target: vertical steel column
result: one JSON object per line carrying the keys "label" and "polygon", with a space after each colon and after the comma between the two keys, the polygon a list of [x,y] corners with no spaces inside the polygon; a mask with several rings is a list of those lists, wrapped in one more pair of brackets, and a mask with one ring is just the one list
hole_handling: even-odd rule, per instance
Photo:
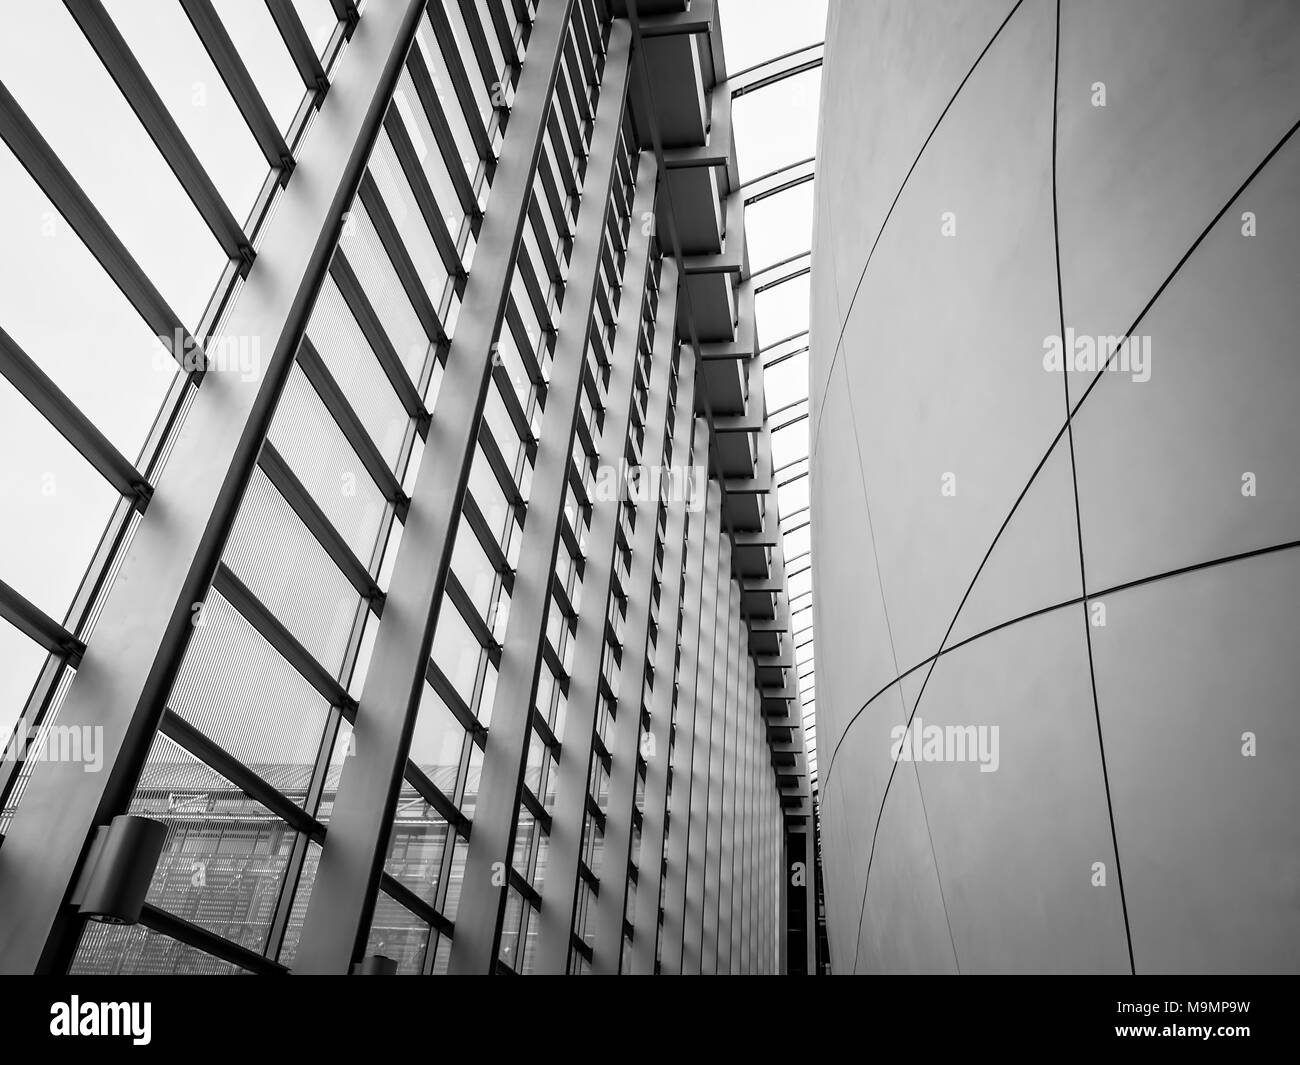
{"label": "vertical steel column", "polygon": [[734,973],[740,970],[743,951],[741,890],[744,878],[743,868],[746,767],[749,755],[748,702],[746,686],[749,680],[749,662],[747,632],[739,618],[744,647],[738,663],[737,726],[732,788],[729,793],[729,820],[728,839],[730,852],[723,865],[722,892],[722,916],[724,941],[727,945],[727,962],[724,968],[720,959],[720,971]]}
{"label": "vertical steel column", "polygon": [[627,101],[630,31],[618,20],[612,25],[585,177],[563,308],[557,327],[557,339],[520,556],[516,574],[468,853],[449,966],[454,974],[491,974],[495,969],[506,888],[526,764],[542,648],[549,609],[573,437],[575,433],[589,328],[600,275],[600,259],[615,171],[615,158]]}
{"label": "vertical steel column", "polygon": [[[593,973],[618,975],[622,945],[636,780],[642,692],[646,664],[659,496],[658,492],[639,507],[633,539],[628,601],[618,689],[621,694],[612,732],[609,795],[598,896],[596,900],[593,957]],[[664,450],[675,319],[664,316],[662,303],[655,330],[647,403],[643,463],[660,463]],[[675,283],[675,267],[670,276]]]}
{"label": "vertical steel column", "polygon": [[[716,584],[706,584],[706,573],[716,569],[716,534],[718,513],[709,503],[716,493],[716,484],[708,482],[704,511],[693,515],[685,548],[686,556],[677,715],[671,765],[672,789],[668,796],[666,858],[661,959],[662,973],[681,973],[685,917],[686,870],[689,851],[689,822],[696,711],[705,695],[698,666],[712,655],[712,620],[716,606]],[[692,425],[692,463],[699,463],[707,453],[708,431],[702,419],[694,416],[692,407],[686,406],[680,415]],[[683,357],[689,348],[683,345]]]}
{"label": "vertical steel column", "polygon": [[777,972],[783,975],[786,971],[785,954],[786,947],[785,926],[787,872],[785,861],[784,822],[779,803],[779,798],[774,779],[768,790],[769,822],[769,864],[773,877],[773,892],[769,904],[770,922],[769,940],[773,963]]}
{"label": "vertical steel column", "polygon": [[720,834],[718,890],[718,941],[715,971],[725,974],[731,970],[733,944],[732,929],[734,891],[739,871],[736,867],[736,810],[739,797],[739,765],[743,751],[741,729],[741,717],[744,704],[744,663],[748,660],[747,633],[740,614],[740,595],[738,587],[734,593],[735,609],[732,616],[733,633],[723,770],[722,821]]}
{"label": "vertical steel column", "polygon": [[803,817],[803,864],[806,868],[803,883],[807,898],[805,905],[805,946],[807,953],[807,967],[804,971],[812,977],[816,976],[816,855],[813,848],[816,842],[813,832],[813,817]]}
{"label": "vertical steel column", "polygon": [[731,813],[732,851],[729,869],[724,867],[724,907],[728,906],[726,891],[730,890],[728,917],[730,952],[727,973],[743,972],[744,943],[743,932],[744,911],[743,906],[747,771],[749,758],[749,700],[747,696],[750,661],[747,630],[742,628],[745,647],[740,663],[740,680],[737,723],[737,752]]}
{"label": "vertical steel column", "polygon": [[[642,845],[631,961],[628,971],[636,976],[654,973],[667,814],[667,782],[669,773],[674,690],[680,686],[673,675],[678,651],[677,619],[688,603],[688,585],[682,576],[687,557],[685,500],[670,500],[666,525],[659,630],[654,667],[656,679],[651,715],[650,750],[647,761]],[[690,345],[679,345],[676,408],[672,453],[674,466],[690,456],[690,446],[694,425],[695,358]],[[684,691],[678,695],[678,712],[681,717],[688,699]],[[695,581],[695,605],[698,609],[698,574]],[[682,686],[694,682],[683,673]]]}
{"label": "vertical steel column", "polygon": [[767,907],[769,916],[768,949],[775,972],[783,974],[785,970],[784,959],[785,942],[783,924],[785,884],[783,820],[773,772],[765,790],[766,795],[768,835],[768,865],[771,888]]}
{"label": "vertical steel column", "polygon": [[[588,537],[589,552],[583,575],[582,602],[584,607],[579,616],[560,757],[552,771],[558,774],[542,906],[539,912],[534,972],[560,974],[567,972],[592,747],[618,519],[622,504],[618,499],[595,501]],[[650,235],[642,231],[640,219],[653,210],[657,188],[657,166],[654,157],[644,152],[639,160],[632,229],[625,273],[634,283],[621,301],[604,418],[599,446],[602,458],[617,463],[623,456],[628,429],[643,300],[649,260]],[[656,345],[662,332],[671,336],[676,313],[676,266],[663,260],[655,329]]]}
{"label": "vertical steel column", "polygon": [[701,964],[701,971],[706,974],[717,973],[720,944],[720,879],[724,842],[723,808],[726,798],[726,760],[732,741],[732,711],[731,702],[734,692],[734,663],[737,638],[739,591],[733,581],[728,583],[728,607],[725,620],[727,635],[726,654],[717,664],[722,671],[722,698],[720,707],[716,702],[710,762],[707,844],[705,850],[705,883]]}
{"label": "vertical steel column", "polygon": [[785,974],[785,840],[779,807],[776,796],[775,783],[769,783],[767,789],[767,865],[772,887],[767,903],[768,926],[767,931],[767,948],[776,973]]}
{"label": "vertical steel column", "polygon": [[721,490],[719,486],[717,500],[718,518],[710,530],[711,538],[717,542],[716,564],[712,574],[706,574],[706,583],[713,586],[716,596],[712,627],[711,652],[707,659],[701,656],[701,663],[711,662],[711,668],[705,674],[708,699],[697,706],[695,752],[692,770],[690,833],[686,873],[687,881],[682,969],[687,973],[702,973],[704,922],[709,844],[709,809],[717,790],[711,780],[715,745],[719,744],[725,692],[725,665],[730,633],[727,621],[730,611],[731,540],[721,528]]}
{"label": "vertical steel column", "polygon": [[746,705],[747,740],[742,870],[740,887],[742,919],[741,930],[743,941],[740,970],[747,973],[753,971],[756,922],[754,918],[755,889],[758,872],[755,863],[755,831],[758,815],[756,799],[761,752],[759,734],[760,720],[752,657],[747,670]]}
{"label": "vertical steel column", "polygon": [[345,762],[305,921],[296,969],[308,973],[347,973],[364,946],[388,842],[392,812],[400,789],[450,558],[492,366],[492,347],[507,304],[514,258],[521,241],[549,103],[556,81],[572,0],[539,8],[501,157],[496,167],[490,209],[486,212],[427,439],[425,456],[416,480],[356,718],[354,755]]}
{"label": "vertical steel column", "polygon": [[88,774],[75,762],[44,762],[34,771],[0,856],[0,972],[61,971],[73,952],[81,921],[63,905],[94,829],[125,809],[159,723],[193,627],[193,607],[204,600],[267,431],[346,209],[351,204],[424,2],[409,1],[375,6],[356,27],[346,55],[298,156],[296,171],[266,225],[256,260],[222,328],[222,335],[258,339],[267,356],[250,380],[235,374],[207,374],[180,429],[148,510],[124,556],[58,720],[61,726],[99,729],[105,772]]}
{"label": "vertical steel column", "polygon": [[785,818],[780,806],[779,791],[773,797],[773,829],[779,865],[778,870],[780,891],[778,908],[776,912],[776,926],[775,933],[779,959],[779,970],[782,975],[789,973],[788,945],[788,902],[791,875],[787,834]]}
{"label": "vertical steel column", "polygon": [[749,750],[747,768],[745,829],[745,852],[742,894],[744,917],[743,929],[745,940],[742,957],[745,972],[755,972],[757,923],[755,909],[759,868],[756,862],[756,831],[758,816],[757,794],[759,785],[762,754],[765,748],[760,736],[761,722],[759,700],[755,687],[756,675],[751,658],[750,679],[747,700],[747,718],[749,726]]}
{"label": "vertical steel column", "polygon": [[[758,872],[755,911],[756,930],[755,935],[755,958],[757,972],[770,973],[769,961],[770,953],[768,945],[769,905],[770,892],[776,887],[771,882],[773,876],[768,858],[766,815],[767,809],[765,789],[766,769],[761,766],[762,771],[760,788],[757,795],[758,813],[756,824],[756,868]],[[760,732],[765,735],[765,724],[760,726]],[[762,746],[767,747],[765,738]]]}
{"label": "vertical steel column", "polygon": [[761,823],[761,792],[764,770],[770,759],[764,733],[764,725],[761,713],[761,701],[755,689],[750,696],[750,718],[752,731],[751,778],[749,789],[749,824],[747,846],[747,865],[745,889],[748,934],[747,944],[749,971],[761,971],[760,927],[763,869],[759,842]]}
{"label": "vertical steel column", "polygon": [[725,789],[723,774],[728,738],[732,651],[736,644],[736,616],[740,610],[740,589],[731,576],[731,538],[724,533],[719,558],[728,557],[727,567],[719,562],[719,578],[725,598],[725,607],[719,606],[718,623],[727,636],[714,660],[714,703],[708,748],[707,775],[708,800],[705,805],[705,843],[703,847],[702,880],[704,888],[699,917],[699,971],[708,975],[718,970],[718,887],[719,865],[723,847],[722,832],[723,797]]}

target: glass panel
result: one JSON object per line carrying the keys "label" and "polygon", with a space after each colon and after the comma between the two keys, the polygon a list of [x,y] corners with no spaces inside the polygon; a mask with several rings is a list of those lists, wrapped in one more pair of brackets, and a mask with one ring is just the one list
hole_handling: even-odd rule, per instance
{"label": "glass panel", "polygon": [[500,942],[499,959],[518,973],[516,952],[520,941],[521,921],[527,921],[526,914],[529,908],[516,889],[512,887],[508,889]]}
{"label": "glass panel", "polygon": [[0,674],[0,754],[6,751],[15,726],[33,686],[47,657],[46,651],[4,620],[0,618],[0,660],[3,664]]}
{"label": "glass panel", "polygon": [[366,955],[381,955],[396,961],[398,974],[419,974],[430,933],[429,926],[404,907],[381,891],[377,899],[366,949]]}
{"label": "glass panel", "polygon": [[465,217],[448,169],[448,165],[441,155],[429,121],[408,71],[404,67],[393,98],[395,107],[405,126],[449,233],[454,239],[459,232]]}
{"label": "glass panel", "polygon": [[[745,182],[785,165],[813,156],[816,148],[817,121],[808,119],[817,112],[821,78],[819,67],[734,99],[732,111],[733,130],[738,148],[738,165],[741,182]],[[772,129],[781,129],[784,135],[777,137],[768,135]]]}
{"label": "glass panel", "polygon": [[453,602],[445,598],[440,609],[431,655],[432,659],[439,667],[467,706],[473,706],[474,686],[482,647]]}
{"label": "glass panel", "polygon": [[395,470],[408,424],[409,418],[357,321],[332,277],[326,277],[307,326],[307,334],[337,384],[390,468]]}
{"label": "glass panel", "polygon": [[238,220],[243,221],[250,211],[270,168],[242,115],[180,4],[141,4],[133,0],[106,0],[105,6],[190,146]]}
{"label": "glass panel", "polygon": [[156,736],[129,811],[163,821],[168,827],[166,842],[147,895],[148,902],[258,953],[263,951],[296,832],[258,802],[163,735]]}
{"label": "glass panel", "polygon": [[127,458],[136,459],[178,369],[175,361],[8,149],[0,144],[0,196],[5,204],[5,254],[0,257],[0,325]]}
{"label": "glass panel", "polygon": [[[415,268],[421,284],[432,306],[436,309],[440,307],[448,274],[407,178],[398,161],[389,134],[382,128],[368,167]],[[440,207],[443,201],[435,190],[435,197]],[[417,141],[417,154],[422,150]]]}
{"label": "glass panel", "polygon": [[281,132],[287,132],[291,121],[305,94],[305,89],[281,36],[265,4],[240,0],[214,0],[214,6],[253,80],[259,93]]}
{"label": "glass panel", "polygon": [[417,37],[417,45],[431,77],[437,98],[449,125],[459,154],[459,163],[468,179],[472,181],[479,167],[480,161],[473,143],[465,115],[460,107],[447,66],[437,42],[431,23],[427,15],[421,19]]}
{"label": "glass panel", "polygon": [[[190,330],[194,330],[226,260],[213,237],[63,4],[41,3],[23,8],[23,31],[0,34],[0,78],[101,213]],[[159,34],[167,13],[183,19],[178,5],[149,5],[154,34]],[[215,108],[218,95],[215,84],[209,84],[206,99]],[[194,85],[197,60],[186,83]],[[197,48],[192,30],[184,29]],[[259,184],[267,171],[257,170]]]}
{"label": "glass panel", "polygon": [[304,803],[313,768],[320,749],[329,710],[327,701],[270,646],[230,603],[213,590],[204,605],[169,702],[169,708],[300,806]]}
{"label": "glass panel", "polygon": [[[358,198],[352,205],[340,239],[340,246],[399,359],[412,382],[419,381],[430,346],[430,341],[419,321],[394,267],[380,240],[369,213]],[[414,227],[409,224],[404,229],[409,230]]]}
{"label": "glass panel", "polygon": [[309,841],[294,901],[286,927],[285,933],[279,956],[280,963],[291,968],[295,962],[307,909],[320,859],[321,847],[313,841]]}
{"label": "glass panel", "polygon": [[238,514],[225,557],[227,564],[260,600],[334,677],[339,676],[362,598],[260,468],[253,475]]}
{"label": "glass panel", "polygon": [[472,820],[476,805],[481,780],[484,755],[482,749],[476,744],[472,744],[470,748],[469,757],[463,792],[463,796],[459,805],[462,812],[466,817]]}
{"label": "glass panel", "polygon": [[770,265],[789,257],[809,251],[813,220],[813,183],[810,181],[745,206],[745,243],[753,273]]}
{"label": "glass panel", "polygon": [[331,818],[339,782],[346,759],[355,754],[355,744],[352,727],[346,720],[340,720],[328,766],[320,803],[315,813],[316,818],[322,825],[328,825]]}
{"label": "glass panel", "polygon": [[294,366],[271,427],[268,437],[359,559],[366,563],[374,552],[379,529],[388,504],[329,412],[298,366]]}
{"label": "glass panel", "polygon": [[328,0],[293,0],[293,5],[318,56],[322,56],[326,46],[338,22]]}
{"label": "glass panel", "polygon": [[483,683],[479,703],[476,709],[476,715],[480,723],[485,727],[490,726],[493,711],[498,674],[497,668],[488,660],[485,666]]}
{"label": "glass panel", "polygon": [[435,905],[443,857],[449,834],[449,824],[404,780],[396,809],[384,868],[387,873],[431,905]]}
{"label": "glass panel", "polygon": [[442,911],[443,915],[450,920],[455,920],[463,884],[468,842],[465,837],[457,835],[453,849],[446,899]]}
{"label": "glass panel", "polygon": [[417,717],[409,755],[410,761],[420,768],[447,797],[453,797],[466,733],[460,722],[430,684],[426,681]]}
{"label": "glass panel", "polygon": [[98,544],[119,495],[5,379],[0,376],[0,451],[6,458],[0,469],[0,510],[6,518],[0,522],[0,578],[53,618],[62,621]]}
{"label": "glass panel", "polygon": [[485,129],[492,114],[492,104],[484,81],[479,71],[458,0],[440,0],[448,18],[456,48],[468,73],[470,86],[477,104],[479,117]]}
{"label": "glass panel", "polygon": [[449,961],[452,939],[445,935],[439,935],[438,938],[433,967],[432,971],[433,975],[446,975],[449,967]]}
{"label": "glass panel", "polygon": [[245,973],[243,969],[140,925],[113,925],[87,921],[69,971],[73,975],[225,975]]}
{"label": "glass panel", "polygon": [[492,606],[498,576],[479,541],[477,535],[468,522],[462,521],[457,532],[451,561],[452,569],[480,616],[486,619]]}

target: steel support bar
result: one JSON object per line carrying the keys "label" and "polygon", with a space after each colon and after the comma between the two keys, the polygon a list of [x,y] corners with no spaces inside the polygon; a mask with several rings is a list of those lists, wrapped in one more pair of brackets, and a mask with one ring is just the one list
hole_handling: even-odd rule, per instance
{"label": "steel support bar", "polygon": [[[659,497],[657,493],[641,505],[630,546],[633,552],[628,585],[638,593],[629,597],[624,626],[619,686],[620,700],[611,735],[611,772],[598,895],[595,901],[593,956],[593,973],[618,975],[622,958],[629,861],[635,862],[639,856],[630,853],[636,788],[643,688],[646,669]],[[667,429],[668,399],[675,333],[675,300],[664,300],[659,303],[648,389],[643,455],[646,466],[661,461]],[[676,274],[670,261],[664,276],[675,283]],[[653,156],[646,153],[641,162],[653,164]],[[635,217],[641,217],[642,203],[638,202]],[[667,683],[671,674],[656,679]]]}
{"label": "steel support bar", "polygon": [[84,458],[122,495],[135,497],[142,509],[152,495],[152,488],[143,474],[128,460],[4,330],[0,327],[0,373]]}
{"label": "steel support bar", "polygon": [[280,34],[306,88],[322,97],[328,87],[328,77],[294,6],[291,0],[266,0],[268,8]]}
{"label": "steel support bar", "polygon": [[177,315],[6,88],[0,80],[0,137],[140,315],[152,333],[164,343],[182,365],[189,354],[197,349],[197,344]]}
{"label": "steel support bar", "polygon": [[466,865],[463,890],[450,959],[450,972],[490,974],[495,967],[507,892],[499,871],[509,868],[523,781],[564,501],[583,378],[588,331],[600,276],[600,258],[615,171],[615,159],[626,106],[629,65],[629,33],[624,25],[614,25],[603,74],[600,105],[590,148],[592,165],[588,167],[564,302],[533,478],[531,507],[527,516],[507,628]]}
{"label": "steel support bar", "polygon": [[[579,617],[575,636],[574,668],[569,680],[568,702],[556,791],[554,827],[550,842],[542,909],[539,915],[536,971],[555,974],[566,972],[572,930],[588,778],[597,708],[608,599],[621,501],[616,499],[595,502],[588,537],[589,550],[583,578],[582,601],[589,606]],[[622,455],[626,440],[637,351],[640,301],[627,300],[620,305],[619,322],[628,327],[617,330],[599,453],[612,459]],[[675,268],[665,261],[660,288],[655,340],[663,328],[671,338],[675,304]],[[656,177],[653,158],[643,156],[637,182],[636,209],[653,210]],[[650,239],[634,227],[628,259],[628,276],[645,277]]]}
{"label": "steel support bar", "polygon": [[722,765],[716,884],[716,946],[711,973],[727,973],[731,965],[731,928],[732,906],[731,891],[734,880],[735,808],[737,797],[740,717],[742,693],[742,665],[747,659],[742,648],[744,632],[739,609],[740,594],[733,581],[732,592],[733,608],[729,616],[731,627],[731,649],[728,667],[728,688]]}
{"label": "steel support bar", "polygon": [[742,941],[739,971],[748,974],[754,972],[755,954],[754,950],[756,922],[754,889],[759,873],[754,863],[754,845],[758,818],[757,795],[760,779],[760,769],[768,762],[760,740],[761,717],[757,693],[754,689],[754,672],[749,669],[746,676],[745,723],[746,762],[744,789],[742,848],[737,888],[742,917],[738,928]]}
{"label": "steel support bar", "polygon": [[[740,593],[733,580],[723,577],[726,594],[726,614],[719,619],[727,634],[725,654],[714,659],[716,684],[709,766],[708,816],[704,854],[704,887],[700,965],[702,974],[713,974],[717,971],[720,943],[721,861],[725,849],[724,812],[728,787],[727,766],[734,741],[734,703],[736,668],[736,650],[740,629],[739,623]],[[730,575],[730,567],[723,573]]]}
{"label": "steel support bar", "polygon": [[[266,227],[259,256],[225,324],[226,335],[259,337],[267,356],[257,375],[208,374],[179,432],[151,504],[123,558],[116,581],[106,595],[94,638],[60,711],[60,725],[99,728],[106,772],[88,775],[74,762],[43,762],[32,775],[0,856],[0,972],[63,971],[82,925],[64,901],[95,828],[126,809],[192,632],[193,607],[206,597],[333,248],[341,217],[352,200],[423,3],[376,5],[355,34],[333,90],[326,98],[300,161],[312,180],[290,183]],[[0,129],[12,129],[6,94],[0,88]],[[93,237],[103,225],[96,214],[90,226]],[[20,143],[15,154],[27,160],[27,146]],[[73,226],[83,231],[84,215]]]}
{"label": "steel support bar", "polygon": [[[0,617],[26,636],[51,653],[62,655],[81,656],[84,652],[84,645],[59,624],[7,583],[0,581]],[[6,734],[2,741],[7,742],[9,738]]]}
{"label": "steel support bar", "polygon": [[228,257],[241,260],[246,270],[255,258],[251,243],[183,134],[145,72],[99,0],[64,0],[64,4],[213,234]]}
{"label": "steel support bar", "polygon": [[[717,486],[710,482],[703,511],[690,516],[684,545],[685,559],[676,718],[672,731],[670,778],[666,785],[663,908],[660,952],[662,973],[681,973],[684,926],[685,879],[689,837],[689,813],[696,709],[702,694],[698,689],[699,663],[712,655],[711,629],[706,642],[706,621],[711,621],[715,607],[714,585],[705,588],[705,573],[716,569],[716,534],[718,515],[708,506]],[[708,450],[708,432],[702,419],[693,416],[693,407],[684,407],[682,413],[692,426],[691,462],[699,462]]]}
{"label": "steel support bar", "polygon": [[282,184],[295,165],[293,154],[278,127],[240,54],[210,0],[181,0],[181,5],[244,119],[256,143],[271,167],[280,170]]}
{"label": "steel support bar", "polygon": [[[546,6],[538,16],[520,83],[520,94],[494,181],[491,210],[484,217],[474,269],[469,279],[426,442],[426,457],[417,476],[381,622],[360,701],[354,733],[356,753],[345,762],[305,922],[296,970],[304,972],[345,974],[364,947],[423,684],[493,363],[492,348],[506,308],[515,255],[520,247],[532,181],[540,152],[547,102],[554,85],[571,2]],[[360,21],[352,46],[365,31],[368,18]]]}
{"label": "steel support bar", "polygon": [[732,899],[732,952],[729,973],[751,973],[750,939],[751,873],[749,866],[749,840],[755,814],[751,804],[756,758],[753,740],[755,708],[752,693],[753,674],[747,659],[742,681],[742,697],[740,735],[741,750],[735,833],[735,847],[731,877]]}
{"label": "steel support bar", "polygon": [[[686,611],[698,609],[698,574],[694,606],[688,608],[685,569],[687,565],[688,530],[687,504],[683,499],[669,500],[663,564],[659,628],[654,667],[656,680],[653,699],[647,766],[641,852],[631,960],[627,970],[634,975],[654,974],[659,932],[659,911],[667,826],[667,789],[673,747],[674,695],[688,684],[689,678],[678,679],[675,673],[678,651],[678,621],[685,623]],[[689,346],[681,345],[679,351],[676,409],[672,454],[674,464],[690,458],[694,421],[695,359]],[[698,526],[703,517],[702,510],[691,516]],[[677,695],[680,708],[685,695]],[[665,270],[675,264],[665,261]]]}
{"label": "steel support bar", "polygon": [[689,767],[691,779],[689,811],[686,820],[689,841],[685,861],[685,879],[681,971],[686,974],[701,973],[703,923],[705,858],[707,846],[707,813],[710,787],[709,774],[711,748],[715,719],[722,712],[717,669],[727,650],[726,613],[729,607],[730,545],[721,530],[721,488],[717,487],[715,516],[715,482],[710,482],[708,503],[709,517],[708,537],[716,546],[711,556],[713,564],[703,572],[703,597],[712,607],[703,606],[706,627],[701,629],[701,650],[697,666],[701,673],[697,686],[697,697],[694,724],[693,757]]}

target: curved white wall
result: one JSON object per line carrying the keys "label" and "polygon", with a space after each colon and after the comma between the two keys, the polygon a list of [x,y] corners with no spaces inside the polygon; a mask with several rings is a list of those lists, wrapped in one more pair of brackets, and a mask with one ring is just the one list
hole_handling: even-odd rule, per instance
{"label": "curved white wall", "polygon": [[[1283,0],[1062,0],[1042,0],[855,0],[831,4],[819,144],[812,304],[812,506],[825,887],[834,971],[1122,971],[1146,972],[1300,970],[1300,416],[1300,133],[1300,6]],[[914,715],[928,725],[998,726],[998,770],[971,763],[892,762],[889,730]],[[1149,337],[1149,374],[1046,370],[1044,345],[1063,325],[1076,336]],[[1243,756],[1243,733],[1255,735],[1254,756]]]}

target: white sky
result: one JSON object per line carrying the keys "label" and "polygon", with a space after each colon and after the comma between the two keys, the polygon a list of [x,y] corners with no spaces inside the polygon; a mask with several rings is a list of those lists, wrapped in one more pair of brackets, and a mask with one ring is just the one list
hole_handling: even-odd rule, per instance
{"label": "white sky", "polygon": [[[742,183],[815,154],[821,71],[819,67],[742,96],[733,104],[733,128]],[[824,40],[827,0],[719,0],[726,64],[729,74]],[[760,201],[746,209],[746,238],[752,272],[811,249],[814,181]],[[760,347],[808,328],[809,276],[785,283],[758,296],[755,309]],[[765,372],[765,395],[769,413],[801,400],[803,404],[774,419],[775,425],[807,409],[809,356],[804,352]],[[810,642],[796,653],[797,672],[806,675],[800,683],[811,772],[816,771],[814,705],[813,646]],[[776,467],[808,455],[807,419],[773,434],[773,460]],[[792,515],[808,504],[806,477],[778,490],[778,512]],[[784,557],[791,561],[809,548],[807,527],[785,536]],[[806,611],[795,617],[796,644],[811,639],[812,611]],[[789,578],[791,599],[811,588],[809,572]],[[783,522],[783,526],[801,525],[807,514]],[[807,563],[806,558],[787,567],[795,572]]]}

